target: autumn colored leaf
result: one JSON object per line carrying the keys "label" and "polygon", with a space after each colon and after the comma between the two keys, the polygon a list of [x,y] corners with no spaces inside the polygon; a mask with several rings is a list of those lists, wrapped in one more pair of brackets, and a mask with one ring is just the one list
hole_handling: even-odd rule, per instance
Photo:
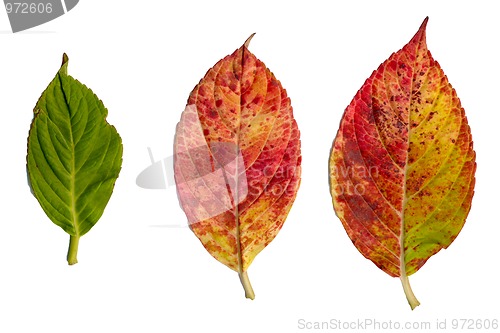
{"label": "autumn colored leaf", "polygon": [[474,190],[476,165],[471,134],[464,111],[456,94],[440,66],[433,58],[427,48],[425,32],[428,19],[426,18],[417,33],[404,48],[393,54],[368,78],[345,111],[330,155],[330,188],[335,211],[355,246],[362,254],[390,276],[399,277],[412,310],[419,304],[410,287],[408,276],[418,271],[431,256],[450,245],[457,236],[464,224],[469,211]]}
{"label": "autumn colored leaf", "polygon": [[187,105],[177,126],[174,147],[174,172],[179,201],[187,217],[190,228],[213,257],[238,273],[245,290],[246,297],[253,299],[254,295],[247,273],[248,268],[256,256],[261,251],[275,238],[282,226],[295,198],[300,182],[301,169],[300,134],[294,118],[290,101],[285,90],[269,69],[248,50],[248,44],[253,34],[243,46],[215,64],[190,94]]}

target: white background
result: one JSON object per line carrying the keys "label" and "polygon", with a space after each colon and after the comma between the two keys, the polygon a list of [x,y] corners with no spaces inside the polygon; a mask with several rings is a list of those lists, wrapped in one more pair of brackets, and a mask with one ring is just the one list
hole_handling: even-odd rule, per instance
{"label": "white background", "polygon": [[[446,321],[450,331],[453,318],[500,319],[498,271],[500,222],[498,214],[498,174],[500,94],[500,22],[495,2],[425,1],[412,2],[394,1],[246,1],[81,1],[72,11],[56,20],[22,33],[12,34],[5,11],[0,10],[0,142],[1,147],[0,274],[0,332],[301,332],[297,321],[370,320],[416,323]],[[398,279],[391,278],[358,253],[335,216],[328,188],[328,156],[342,113],[366,78],[390,55],[410,40],[426,16],[430,17],[427,29],[428,48],[440,63],[461,100],[471,126],[477,158],[476,191],[467,223],[453,244],[430,259],[422,269],[409,279],[422,305],[411,312]],[[249,49],[270,68],[288,91],[301,132],[303,159],[303,178],[297,199],[280,234],[256,259],[248,271],[257,297],[254,301],[245,299],[237,274],[213,259],[186,226],[186,218],[178,204],[174,186],[164,190],[145,190],[135,185],[136,176],[150,164],[148,146],[158,161],[171,155],[175,127],[191,90],[218,60],[241,46],[252,32],[256,32]],[[91,88],[104,102],[109,111],[108,121],[117,127],[124,143],[124,162],[114,193],[100,221],[80,242],[78,264],[70,267],[65,261],[69,236],[49,221],[27,186],[25,168],[27,136],[35,103],[60,66],[63,51],[69,55],[69,73]]]}

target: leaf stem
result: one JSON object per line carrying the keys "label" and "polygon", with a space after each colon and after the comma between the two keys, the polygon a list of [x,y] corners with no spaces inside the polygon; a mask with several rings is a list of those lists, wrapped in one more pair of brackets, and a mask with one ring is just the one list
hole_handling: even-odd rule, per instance
{"label": "leaf stem", "polygon": [[69,265],[73,265],[77,263],[77,256],[79,240],[80,236],[72,236],[71,234],[70,238],[69,249],[68,248],[67,260]]}
{"label": "leaf stem", "polygon": [[255,298],[255,295],[246,271],[239,273],[240,280],[244,288],[246,298],[248,298],[252,300]]}
{"label": "leaf stem", "polygon": [[418,305],[419,307],[420,303],[414,294],[411,288],[408,277],[406,274],[405,274],[400,277],[403,287],[406,297],[411,308],[413,311]]}

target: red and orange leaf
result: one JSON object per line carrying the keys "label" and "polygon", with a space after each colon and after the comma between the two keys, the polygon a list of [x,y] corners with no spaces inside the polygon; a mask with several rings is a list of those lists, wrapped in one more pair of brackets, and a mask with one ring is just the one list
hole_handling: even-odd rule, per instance
{"label": "red and orange leaf", "polygon": [[301,167],[300,136],[287,93],[269,69],[248,50],[249,39],[243,46],[214,65],[190,94],[186,108],[177,127],[174,148],[174,171],[179,201],[186,215],[191,229],[214,258],[239,273],[247,298],[253,299],[254,295],[246,272],[256,255],[273,240],[280,230],[293,203],[300,183]]}
{"label": "red and orange leaf", "polygon": [[354,244],[362,254],[389,275],[400,278],[412,309],[419,305],[409,285],[408,276],[418,271],[431,256],[450,245],[457,236],[464,224],[469,211],[474,190],[476,164],[471,134],[464,111],[455,92],[441,68],[428,51],[425,38],[426,18],[417,33],[404,48],[393,54],[368,78],[345,111],[330,155],[330,188],[335,211]]}

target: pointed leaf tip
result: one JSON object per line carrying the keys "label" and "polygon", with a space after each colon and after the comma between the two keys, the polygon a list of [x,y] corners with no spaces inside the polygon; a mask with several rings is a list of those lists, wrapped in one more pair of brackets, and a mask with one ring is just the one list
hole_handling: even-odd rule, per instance
{"label": "pointed leaf tip", "polygon": [[66,53],[63,53],[62,62],[59,72],[63,74],[67,75],[67,66],[69,59]]}
{"label": "pointed leaf tip", "polygon": [[247,49],[249,46],[249,44],[252,39],[255,35],[257,33],[252,33],[247,39],[244,44],[244,45]]}
{"label": "pointed leaf tip", "polygon": [[429,19],[429,16],[427,16],[422,23],[420,29],[418,30],[422,29],[425,29]]}
{"label": "pointed leaf tip", "polygon": [[63,53],[62,61],[62,65],[63,65],[68,62],[69,58],[68,60],[68,57],[66,53]]}
{"label": "pointed leaf tip", "polygon": [[424,34],[425,34],[426,28],[429,18],[428,15],[424,20],[419,28],[419,32],[423,33]]}
{"label": "pointed leaf tip", "polygon": [[427,16],[423,21],[417,32],[414,36],[410,42],[410,43],[415,42],[425,42],[426,38],[426,28],[428,21],[429,17]]}

